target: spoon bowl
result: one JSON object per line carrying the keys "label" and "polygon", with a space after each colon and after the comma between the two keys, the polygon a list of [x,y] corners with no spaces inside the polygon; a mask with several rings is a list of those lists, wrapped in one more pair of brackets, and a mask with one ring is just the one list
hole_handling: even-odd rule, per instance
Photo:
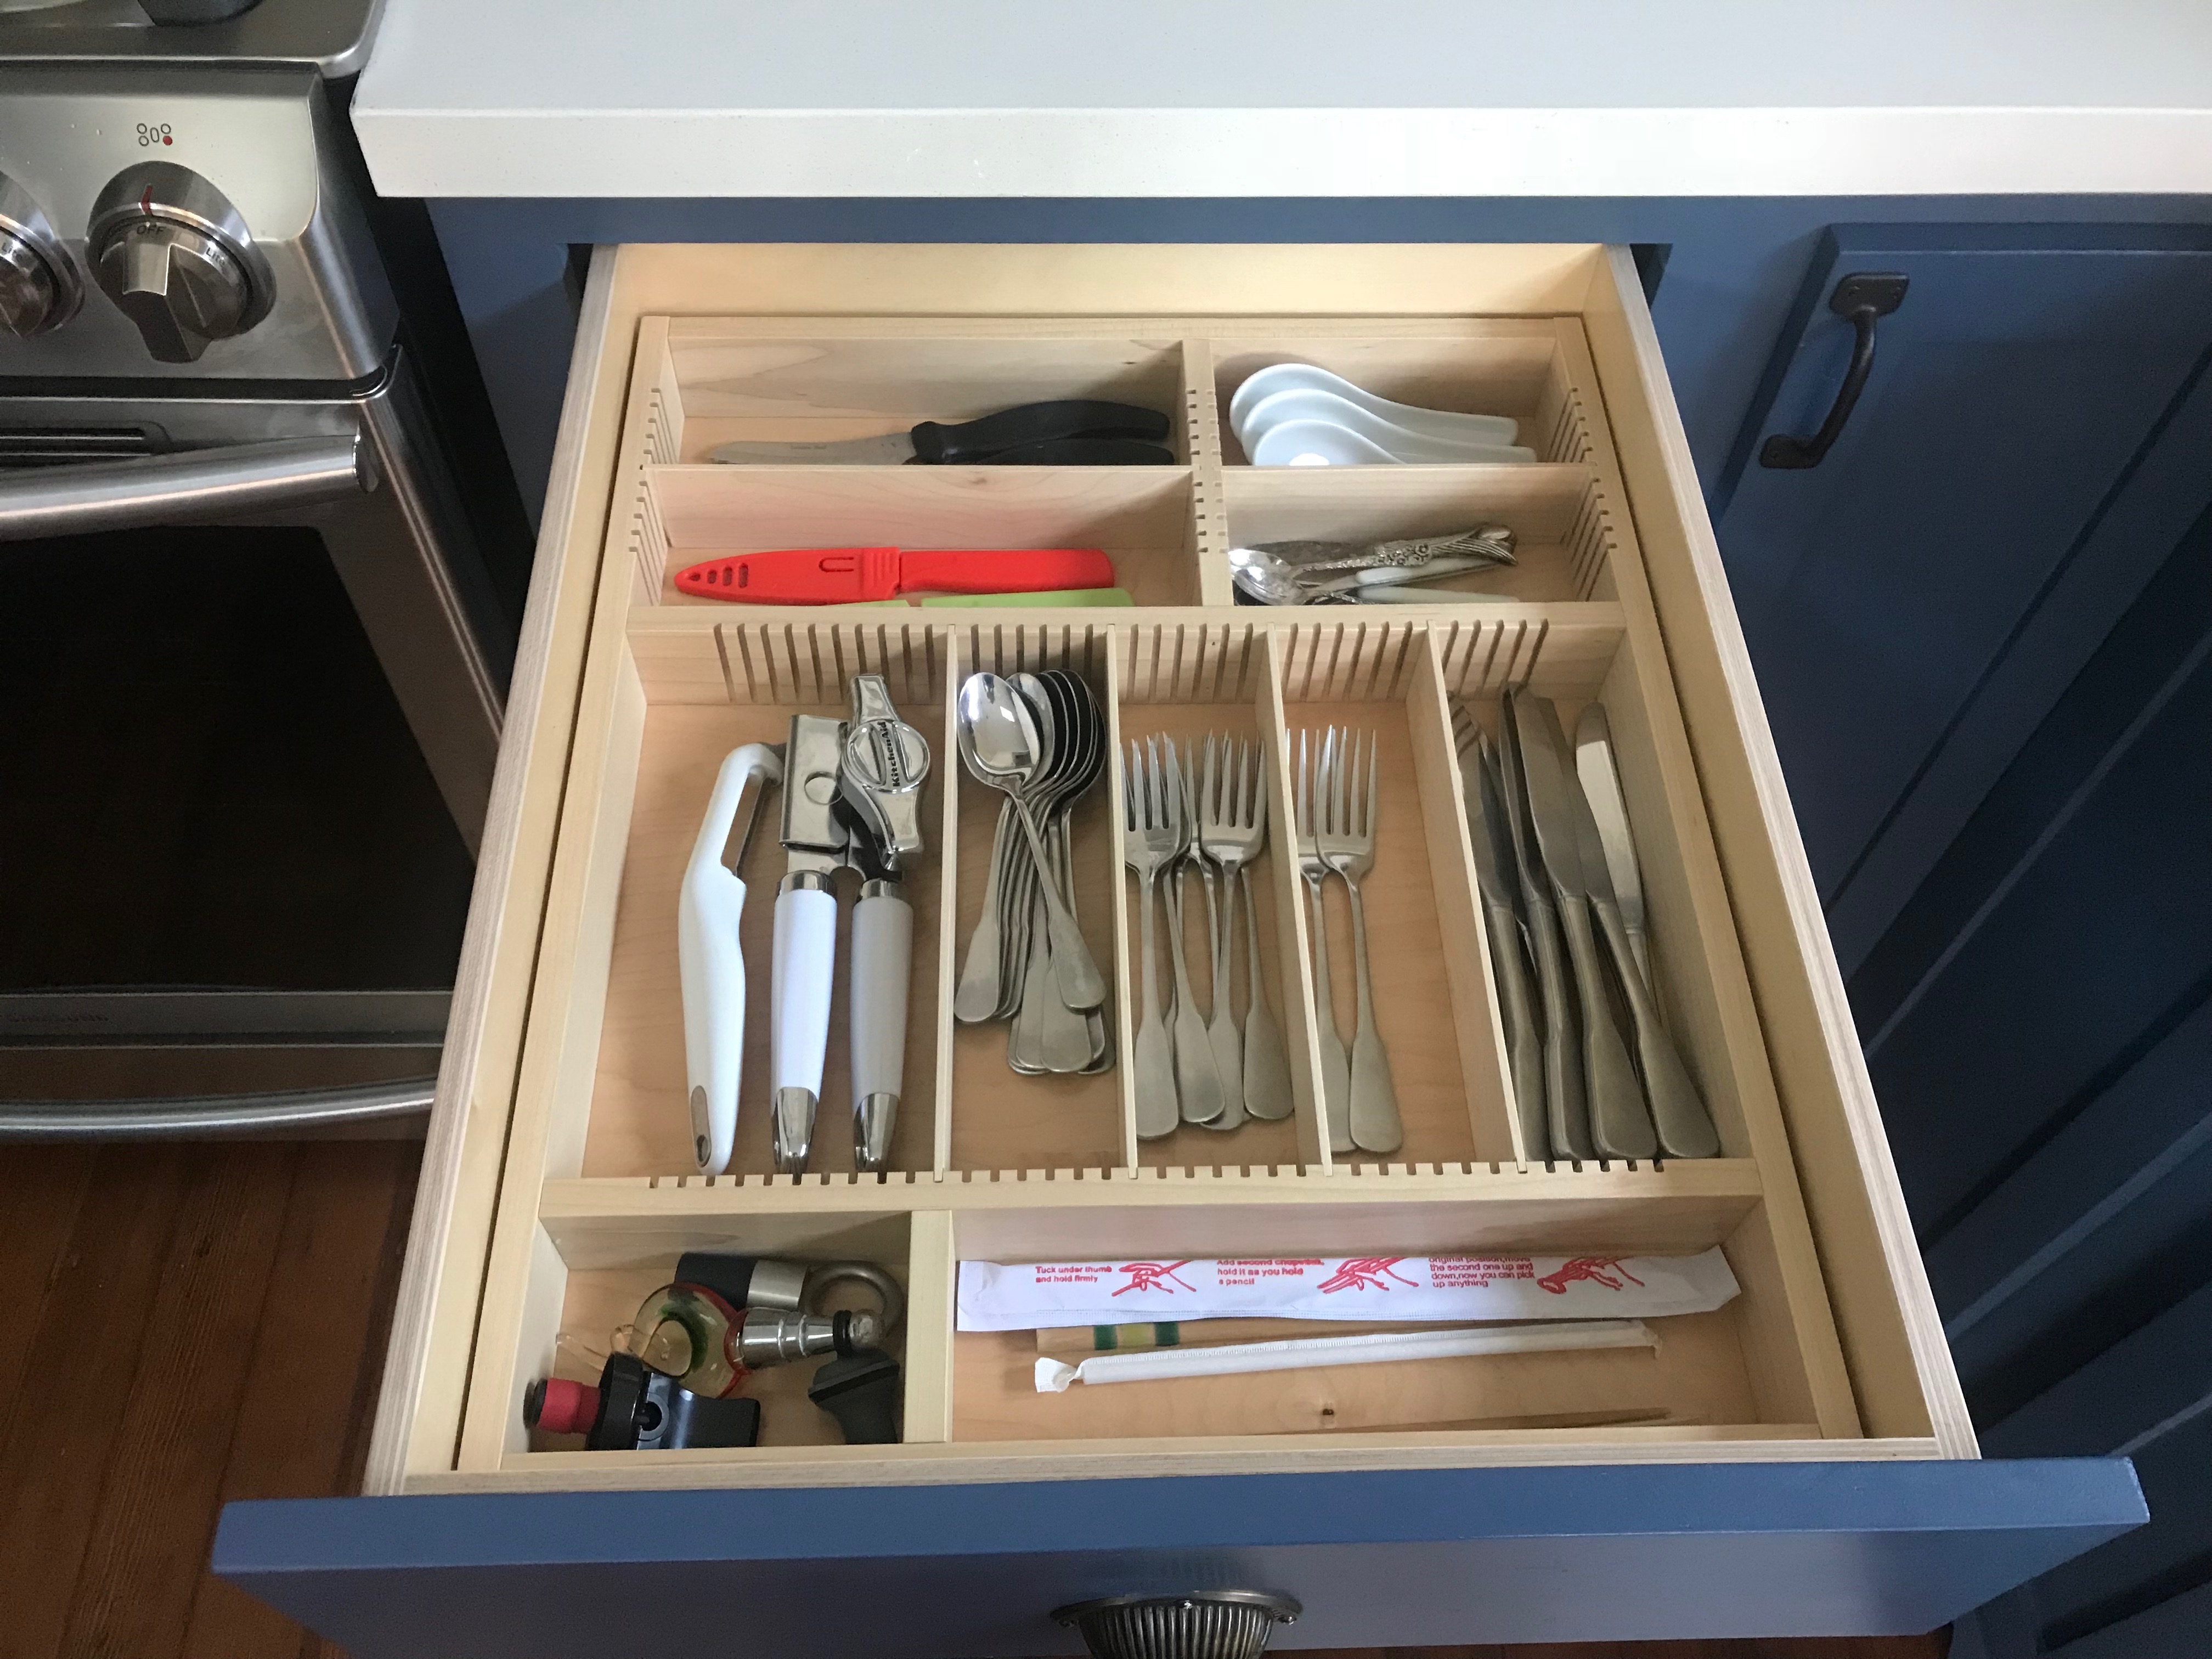
{"label": "spoon bowl", "polygon": [[1413,432],[1466,442],[1511,445],[1517,441],[1517,422],[1504,416],[1423,408],[1385,399],[1329,371],[1311,364],[1287,362],[1256,370],[1242,382],[1230,401],[1231,428],[1241,429],[1255,406],[1264,398],[1289,390],[1310,390],[1331,393],[1394,425]]}
{"label": "spoon bowl", "polygon": [[1317,422],[1339,428],[1369,441],[1396,461],[1410,464],[1525,464],[1535,460],[1534,452],[1493,438],[1429,432],[1400,424],[1334,392],[1312,389],[1292,389],[1276,392],[1258,400],[1232,428],[1248,455],[1255,456],[1274,428],[1293,422]]}

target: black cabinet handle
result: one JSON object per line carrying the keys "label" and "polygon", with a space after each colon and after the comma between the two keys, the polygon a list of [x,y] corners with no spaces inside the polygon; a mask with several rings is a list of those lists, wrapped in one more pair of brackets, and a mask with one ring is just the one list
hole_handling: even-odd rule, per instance
{"label": "black cabinet handle", "polygon": [[1818,431],[1808,438],[1779,433],[1767,438],[1759,453],[1759,465],[1770,469],[1802,470],[1817,466],[1839,437],[1869,379],[1875,359],[1876,321],[1899,308],[1907,289],[1908,278],[1899,273],[1852,273],[1841,278],[1829,301],[1830,309],[1852,322],[1856,335],[1850,362],[1836,398]]}

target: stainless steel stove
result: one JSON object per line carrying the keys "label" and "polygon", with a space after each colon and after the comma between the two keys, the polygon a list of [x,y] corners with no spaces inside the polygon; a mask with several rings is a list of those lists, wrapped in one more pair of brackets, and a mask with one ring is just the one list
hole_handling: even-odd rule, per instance
{"label": "stainless steel stove", "polygon": [[[426,363],[466,349],[404,303],[386,258],[335,82],[366,55],[374,0],[88,0],[43,7],[0,0],[0,1134],[209,1133],[383,1117],[426,1105],[496,746],[520,592],[515,557],[488,557],[500,502],[465,489],[495,448],[486,409],[434,393]],[[122,1050],[149,1054],[160,1088],[121,1100],[51,1081],[82,1055],[87,1078],[111,1076]],[[192,1079],[252,1073],[209,1060],[285,1050],[284,1091],[200,1093]]]}

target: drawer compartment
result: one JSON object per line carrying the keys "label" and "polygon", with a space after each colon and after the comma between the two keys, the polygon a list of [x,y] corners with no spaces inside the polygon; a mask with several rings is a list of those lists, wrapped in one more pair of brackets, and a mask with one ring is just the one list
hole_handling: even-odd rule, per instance
{"label": "drawer compartment", "polygon": [[[1455,1444],[1797,1442],[1859,1433],[1786,1160],[1763,1054],[1729,1041],[1726,970],[1699,947],[1728,918],[1697,878],[1703,846],[1652,735],[1679,716],[1650,697],[1617,603],[1595,601],[1372,622],[927,621],[754,621],[696,606],[623,605],[599,680],[606,692],[578,746],[599,769],[571,782],[594,810],[568,836],[574,955],[539,968],[538,997],[558,1027],[559,1074],[517,1112],[507,1199],[514,1232],[494,1240],[462,1466],[541,1470],[549,1458],[623,1456],[647,1483],[714,1467],[732,1480],[859,1458],[943,1479],[965,1443],[1070,1442],[1099,1460],[1154,1459],[1185,1437],[1265,1464],[1273,1431],[1318,1434],[1346,1449],[1379,1434]],[[904,1092],[886,1173],[855,1176],[846,1123],[841,985],[809,1173],[773,1176],[764,1088],[771,896],[781,860],[771,829],[751,847],[744,947],[751,1002],[745,1090],[730,1174],[693,1173],[674,937],[677,881],[722,754],[779,738],[793,714],[842,711],[858,672],[879,672],[933,753],[921,811],[926,847],[907,874],[916,927]],[[1034,1337],[954,1333],[951,1283],[957,1261],[1522,1251],[1614,1256],[1718,1246],[1728,1253],[1743,1293],[1717,1313],[1658,1322],[1659,1350],[1345,1370],[1036,1395]],[[1528,1156],[1513,1113],[1446,698],[1491,717],[1505,686],[1609,708],[1651,896],[1652,937],[1672,1024],[1723,1133],[1714,1160],[1582,1164]],[[614,1326],[687,1248],[786,1250],[822,1258],[872,1248],[916,1288],[900,1343],[909,1388],[902,1449],[835,1445],[790,1369],[763,1374],[769,1426],[758,1450],[582,1455],[522,1432],[521,1390],[550,1369],[596,1366]],[[1293,1101],[1285,1119],[1139,1138],[1135,887],[1119,878],[1127,831],[1126,744],[1212,732],[1248,738],[1271,830],[1254,894],[1266,916],[1262,976],[1285,1027]],[[954,988],[982,902],[1001,798],[958,763],[954,693],[976,671],[1073,672],[1099,702],[1117,760],[1072,815],[1077,917],[1115,988],[1097,1018],[1115,1063],[1094,1076],[1025,1077],[1009,1067],[1007,1024],[959,1022]],[[1404,1146],[1385,1157],[1330,1146],[1319,1108],[1322,1032],[1309,892],[1296,876],[1294,802],[1326,730],[1361,732],[1376,757],[1376,862],[1365,882],[1378,1025],[1396,1080]],[[1337,1030],[1352,1031],[1352,957],[1343,883],[1325,883]],[[1194,880],[1185,917],[1203,997],[1206,930]],[[1554,1371],[1583,1379],[1549,1407]]]}

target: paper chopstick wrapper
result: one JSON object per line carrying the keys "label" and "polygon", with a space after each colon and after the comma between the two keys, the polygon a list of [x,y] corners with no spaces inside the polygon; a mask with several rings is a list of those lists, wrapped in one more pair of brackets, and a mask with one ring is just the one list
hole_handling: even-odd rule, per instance
{"label": "paper chopstick wrapper", "polygon": [[1035,1361],[1036,1388],[1038,1392],[1063,1392],[1076,1382],[1095,1384],[1486,1355],[1656,1346],[1650,1328],[1637,1320],[1607,1320],[1504,1328],[1472,1328],[1381,1333],[1194,1348],[1164,1348],[1099,1355],[1074,1364],[1045,1356]]}
{"label": "paper chopstick wrapper", "polygon": [[1369,1322],[1637,1318],[1709,1312],[1736,1297],[1740,1286],[1717,1247],[1697,1255],[1673,1257],[1479,1255],[1136,1261],[1009,1265],[969,1261],[959,1265],[957,1329],[984,1331],[1237,1317],[1290,1317]]}

